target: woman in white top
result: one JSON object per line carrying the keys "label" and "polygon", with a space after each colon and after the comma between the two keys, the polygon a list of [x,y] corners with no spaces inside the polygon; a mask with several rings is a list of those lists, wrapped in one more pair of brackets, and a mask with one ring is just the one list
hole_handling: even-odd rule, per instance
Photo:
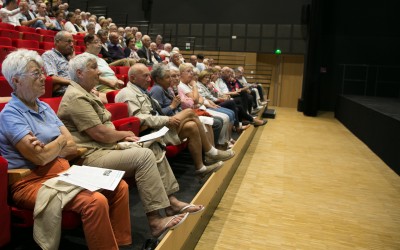
{"label": "woman in white top", "polygon": [[67,15],[66,19],[67,21],[64,25],[64,30],[70,32],[72,34],[77,34],[78,32],[74,25],[76,22],[76,17],[75,13],[71,12],[70,11]]}

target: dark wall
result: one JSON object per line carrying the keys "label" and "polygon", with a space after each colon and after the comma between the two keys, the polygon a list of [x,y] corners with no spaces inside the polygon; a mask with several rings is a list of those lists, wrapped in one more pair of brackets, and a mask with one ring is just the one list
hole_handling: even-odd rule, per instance
{"label": "dark wall", "polygon": [[[173,0],[165,1],[143,0],[126,1],[114,0],[111,5],[109,0],[85,1],[73,1],[69,1],[72,10],[77,6],[88,6],[88,10],[93,13],[97,5],[107,8],[107,15],[112,17],[118,25],[138,26],[141,31],[148,34],[153,38],[158,34],[163,34],[166,42],[170,42],[175,46],[184,47],[190,42],[190,49],[247,52],[272,53],[278,48],[285,54],[305,54],[305,40],[306,32],[302,23],[302,7],[311,0],[283,0],[279,1],[263,0],[234,1],[223,0],[213,1],[207,0],[201,1]],[[150,20],[150,26],[139,25],[138,21]]]}
{"label": "dark wall", "polygon": [[315,81],[303,81],[308,93],[303,92],[303,98],[308,95],[308,100],[302,100],[309,104],[311,103],[309,114],[315,113],[319,110],[333,110],[335,105],[338,94],[350,94],[392,97],[400,97],[400,76],[394,72],[400,72],[400,64],[398,59],[400,55],[400,30],[398,26],[400,22],[400,16],[398,12],[400,5],[398,1],[390,0],[374,1],[370,0],[362,1],[351,1],[341,0],[331,1],[313,0],[312,4],[318,6],[312,14],[320,17],[320,22],[312,24],[314,35],[318,41],[312,48],[315,52],[306,66],[305,73],[312,76],[304,77]]}
{"label": "dark wall", "polygon": [[167,1],[153,1],[152,22],[157,23],[244,23],[253,24],[257,23],[274,24],[300,24],[301,20],[301,10],[303,4],[309,0],[282,0],[278,1],[266,0],[251,0],[243,1],[221,0],[214,1],[206,0],[201,1],[187,0],[169,0]]}

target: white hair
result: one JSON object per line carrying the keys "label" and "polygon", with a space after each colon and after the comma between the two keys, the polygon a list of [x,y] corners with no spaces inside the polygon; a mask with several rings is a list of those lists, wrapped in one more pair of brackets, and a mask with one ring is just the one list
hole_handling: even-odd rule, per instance
{"label": "white hair", "polygon": [[38,64],[41,68],[43,65],[43,61],[40,55],[35,51],[24,49],[20,49],[10,53],[2,63],[2,73],[7,80],[12,89],[15,90],[15,86],[13,80],[14,77],[23,74],[27,72],[27,66],[29,62],[33,62]]}
{"label": "white hair", "polygon": [[71,79],[72,80],[78,83],[79,83],[78,78],[76,72],[78,70],[82,70],[82,71],[86,69],[89,62],[92,61],[97,62],[97,60],[96,56],[93,55],[88,53],[83,53],[76,56],[69,61],[69,75]]}

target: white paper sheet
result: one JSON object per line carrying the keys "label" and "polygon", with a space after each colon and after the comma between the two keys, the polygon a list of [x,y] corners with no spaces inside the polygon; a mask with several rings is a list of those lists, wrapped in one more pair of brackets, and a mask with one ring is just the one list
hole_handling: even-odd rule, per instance
{"label": "white paper sheet", "polygon": [[146,135],[141,137],[140,138],[138,142],[142,142],[151,140],[164,136],[169,130],[170,129],[165,126],[164,127],[157,131]]}
{"label": "white paper sheet", "polygon": [[63,181],[76,185],[80,186],[87,189],[91,191],[95,191],[99,189],[105,189],[113,191],[119,183],[123,176],[125,171],[101,168],[86,166],[82,166],[72,165],[66,172],[60,173],[58,178]]}

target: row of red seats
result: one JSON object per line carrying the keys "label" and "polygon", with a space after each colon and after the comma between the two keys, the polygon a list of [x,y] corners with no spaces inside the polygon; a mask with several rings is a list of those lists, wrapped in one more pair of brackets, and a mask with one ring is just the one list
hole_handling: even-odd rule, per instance
{"label": "row of red seats", "polygon": [[[58,31],[40,29],[36,29],[31,27],[23,26],[15,26],[11,24],[0,22],[0,29],[10,30],[13,31],[13,30],[21,32],[36,33],[43,35],[55,36],[55,35],[57,32]],[[78,33],[79,34],[74,34],[73,36],[75,40],[83,40],[84,36],[84,34]]]}
{"label": "row of red seats", "polygon": [[[6,79],[2,76],[0,76],[0,97],[9,97],[13,91],[11,87],[8,83]],[[48,76],[45,81],[45,94],[41,97],[44,98],[51,98],[52,96],[53,82],[52,78]]]}
{"label": "row of red seats", "polygon": [[[0,156],[0,220],[2,227],[2,232],[0,235],[0,247],[5,246],[10,241],[11,233],[11,226],[22,228],[33,227],[33,210],[23,209],[17,207],[13,204],[9,204],[7,196],[8,194],[8,187],[7,162],[4,158]],[[135,117],[128,117],[128,109],[126,104],[122,103],[115,103],[113,104],[107,104],[106,107],[112,114],[112,121],[117,130],[130,130],[136,134],[139,134],[140,120]],[[81,223],[81,219],[79,215],[73,212],[64,211],[62,215],[62,229],[73,229],[79,227]],[[62,98],[58,97],[56,98],[41,98],[41,100],[49,104],[56,113]],[[6,104],[0,104],[0,112],[5,105]]]}
{"label": "row of red seats", "polygon": [[13,30],[21,32],[27,32],[36,33],[40,34],[45,35],[55,36],[56,32],[56,31],[40,29],[37,29],[25,26],[15,26],[11,24],[0,22],[0,29]]}
{"label": "row of red seats", "polygon": [[[34,32],[21,32],[13,30],[1,29],[0,27],[0,37],[7,37],[13,39],[19,39],[36,41],[41,42],[54,42],[54,36],[56,35],[50,35],[42,34]],[[74,43],[79,46],[84,46],[84,36],[80,35],[73,35]]]}
{"label": "row of red seats", "polygon": [[[128,76],[129,67],[127,66],[111,66],[111,67],[114,71],[115,72],[118,79],[122,80],[125,84],[129,81]],[[7,97],[11,96],[12,91],[13,91],[6,79],[2,76],[0,76],[0,97]],[[44,98],[48,98],[52,97],[52,89],[53,85],[51,77],[47,76],[45,82],[45,94],[41,97]],[[2,52],[1,54],[2,49],[0,45],[0,59],[2,56]],[[1,63],[0,65],[0,73],[1,71]]]}

